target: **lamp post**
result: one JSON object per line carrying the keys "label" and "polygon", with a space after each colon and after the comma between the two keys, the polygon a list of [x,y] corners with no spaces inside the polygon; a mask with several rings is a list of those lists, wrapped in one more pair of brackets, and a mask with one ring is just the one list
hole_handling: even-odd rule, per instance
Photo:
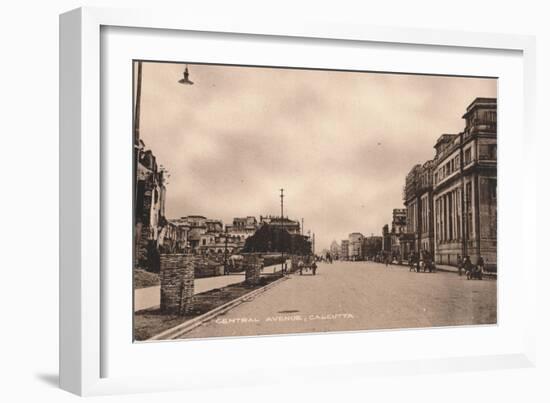
{"label": "lamp post", "polygon": [[194,84],[193,82],[189,80],[189,73],[187,63],[183,74],[185,76],[177,82],[181,83],[180,84],[188,85],[192,85]]}
{"label": "lamp post", "polygon": [[[142,88],[143,62],[138,60],[137,65],[137,76],[135,100],[135,107],[133,127],[134,133],[134,147],[135,151],[134,158],[134,170],[136,182],[135,197],[137,203],[137,179],[138,181],[137,165],[139,160],[140,142],[140,133],[141,99]],[[178,81],[180,84],[187,85],[192,85],[195,83],[189,79],[189,72],[187,63],[183,75],[184,77]]]}
{"label": "lamp post", "polygon": [[[138,200],[139,178],[139,161],[142,150],[142,144],[140,138],[141,106],[142,91],[143,63],[141,60],[137,62],[137,75],[136,79],[133,129],[134,141],[134,156],[133,165],[134,173],[133,177],[134,181],[134,195],[133,205],[134,227],[135,232],[134,237],[134,259],[137,260],[137,254],[138,246],[140,242],[141,230],[138,226],[142,225],[142,217],[138,217],[139,206],[140,200]],[[186,66],[183,79],[179,80],[178,83],[189,85],[195,84],[189,80],[189,73],[187,65]]]}
{"label": "lamp post", "polygon": [[134,185],[134,211],[135,213],[137,208],[138,182],[138,165],[140,150],[140,117],[141,95],[142,69],[142,62],[138,60],[137,73],[137,79],[135,99],[134,123],[133,127],[134,131],[134,158],[133,165],[135,182]]}

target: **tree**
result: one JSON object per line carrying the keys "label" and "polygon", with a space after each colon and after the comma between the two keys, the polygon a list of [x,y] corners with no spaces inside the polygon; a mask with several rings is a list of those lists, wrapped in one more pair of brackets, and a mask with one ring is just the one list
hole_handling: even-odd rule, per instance
{"label": "tree", "polygon": [[303,254],[301,255],[311,254],[311,244],[307,237],[297,234],[291,234],[287,231],[269,224],[264,223],[255,233],[245,241],[245,245],[242,251],[246,253],[257,252],[275,252],[293,254]]}

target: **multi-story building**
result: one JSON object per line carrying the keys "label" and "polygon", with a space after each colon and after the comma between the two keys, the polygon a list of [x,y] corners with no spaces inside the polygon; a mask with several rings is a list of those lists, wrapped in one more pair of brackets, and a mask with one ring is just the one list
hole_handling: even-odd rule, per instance
{"label": "multi-story building", "polygon": [[402,209],[394,208],[392,212],[392,219],[391,232],[395,234],[401,234],[406,232],[407,218],[407,209]]}
{"label": "multi-story building", "polygon": [[260,225],[265,223],[275,227],[276,228],[282,228],[291,234],[301,234],[301,227],[299,221],[295,220],[291,220],[287,217],[275,216],[269,215],[267,216],[260,216]]}
{"label": "multi-story building", "polygon": [[206,229],[207,233],[219,233],[223,231],[223,224],[221,220],[217,219],[206,219],[205,222]]}
{"label": "multi-story building", "polygon": [[360,232],[349,233],[348,252],[348,260],[354,261],[363,259],[363,241],[364,237]]}
{"label": "multi-story building", "polygon": [[340,260],[348,260],[349,258],[349,240],[345,239],[341,241],[340,256]]}
{"label": "multi-story building", "polygon": [[257,220],[254,216],[249,216],[245,217],[234,217],[232,225],[227,225],[226,228],[227,232],[233,235],[238,237],[243,247],[247,238],[253,235],[259,227]]}
{"label": "multi-story building", "polygon": [[391,236],[389,231],[389,227],[386,223],[382,228],[382,251],[388,254],[391,250],[391,245],[392,247],[391,240]]}
{"label": "multi-story building", "polygon": [[399,261],[403,258],[404,252],[401,243],[402,236],[407,233],[407,209],[399,209],[397,208],[392,210],[392,218],[391,229],[386,223],[382,228],[382,242],[381,251],[386,254],[390,254],[391,256]]}
{"label": "multi-story building", "polygon": [[238,236],[223,232],[217,233],[206,233],[201,239],[201,243],[196,252],[201,255],[206,255],[219,261],[229,256],[242,248],[243,244]]}
{"label": "multi-story building", "polygon": [[134,214],[134,240],[135,244],[134,253],[134,266],[151,271],[158,271],[160,262],[159,257],[159,235],[162,229],[167,223],[164,212],[165,208],[166,190],[164,172],[158,165],[156,158],[151,150],[145,150],[144,142],[140,141],[136,151],[136,188]]}
{"label": "multi-story building", "polygon": [[391,243],[391,254],[399,261],[405,258],[405,254],[402,250],[401,240],[401,236],[406,233],[407,227],[407,209],[393,209],[392,216],[392,222],[390,235]]}
{"label": "multi-story building", "polygon": [[203,241],[202,242],[203,237],[207,232],[206,217],[199,215],[188,215],[190,216],[181,217],[179,221],[188,225],[189,226],[188,237],[188,244],[191,252],[196,252]]}
{"label": "multi-story building", "polygon": [[[222,221],[218,219],[209,219],[200,215],[191,215],[169,220],[169,225],[177,228],[168,228],[163,241],[165,245],[163,249],[189,252],[200,255],[217,256],[228,253],[232,254],[244,245],[245,237],[241,238],[240,234],[228,231],[224,231],[224,226]],[[174,242],[181,246],[174,249]],[[227,230],[231,227],[227,225]]]}
{"label": "multi-story building", "polygon": [[400,242],[403,246],[402,256],[405,257],[405,253],[427,251],[433,256],[435,250],[434,243],[433,200],[433,173],[435,164],[434,160],[430,160],[421,165],[418,164],[413,167],[406,177],[403,198],[406,209],[406,230],[400,238]]}
{"label": "multi-story building", "polygon": [[331,243],[330,248],[330,253],[332,258],[337,260],[338,258],[339,260],[340,252],[340,246],[335,240]]}
{"label": "multi-story building", "polygon": [[453,135],[442,135],[435,145],[436,153],[436,163],[434,175],[435,231],[435,250],[436,262],[443,264],[456,264],[459,256],[469,255],[474,264],[479,256],[483,256],[487,268],[496,270],[497,226],[497,103],[495,98],[476,98],[467,108],[463,117],[465,121],[465,128],[463,132]]}

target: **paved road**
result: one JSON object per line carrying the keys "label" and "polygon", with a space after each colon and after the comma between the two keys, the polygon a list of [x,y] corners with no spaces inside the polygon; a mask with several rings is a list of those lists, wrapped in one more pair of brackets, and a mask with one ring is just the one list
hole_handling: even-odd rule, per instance
{"label": "paved road", "polygon": [[[204,292],[214,289],[224,287],[228,285],[241,282],[245,280],[244,272],[221,276],[203,278],[195,279],[194,286],[194,294],[198,294]],[[134,311],[136,312],[144,309],[157,307],[160,306],[160,286],[154,286],[134,290]],[[280,270],[281,265],[276,265],[272,266],[269,266],[263,269],[263,272],[268,273],[273,273]]]}
{"label": "paved road", "polygon": [[453,273],[415,273],[402,266],[389,266],[372,262],[336,262],[332,265],[320,263],[317,276],[300,276],[296,274],[266,292],[186,334],[183,338],[331,331],[403,328],[496,323],[496,280],[468,280]]}

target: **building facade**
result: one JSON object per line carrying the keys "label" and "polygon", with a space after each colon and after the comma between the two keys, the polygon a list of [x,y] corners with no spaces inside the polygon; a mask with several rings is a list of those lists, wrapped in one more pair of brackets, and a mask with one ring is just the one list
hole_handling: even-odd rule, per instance
{"label": "building facade", "polygon": [[406,209],[406,230],[400,237],[400,242],[403,250],[401,253],[404,259],[406,254],[413,252],[418,253],[422,251],[428,252],[433,256],[435,252],[434,234],[433,209],[433,175],[435,164],[435,160],[430,160],[422,164],[418,164],[413,167],[406,177],[403,198]]}
{"label": "building facade", "polygon": [[335,240],[331,243],[330,248],[330,252],[332,259],[338,260],[340,255],[340,246]]}
{"label": "building facade", "polygon": [[456,264],[460,256],[469,255],[472,262],[476,262],[479,256],[483,257],[487,269],[496,270],[497,226],[497,103],[495,98],[476,98],[467,108],[463,117],[465,121],[465,128],[463,132],[455,135],[444,135],[439,138],[435,146],[436,152],[436,165],[434,175],[435,235],[436,263],[447,264]]}
{"label": "building facade", "polygon": [[340,260],[348,260],[349,256],[349,240],[345,239],[341,241],[340,256]]}
{"label": "building facade", "polygon": [[189,251],[193,253],[197,253],[198,249],[202,242],[203,236],[207,233],[206,217],[199,215],[189,215],[178,219],[179,222],[188,226],[189,227],[188,234],[188,243]]}
{"label": "building facade", "polygon": [[260,216],[260,225],[264,224],[269,224],[276,228],[282,228],[291,234],[297,235],[301,234],[301,226],[299,220],[292,220],[287,217],[275,216],[269,215],[267,216]]}
{"label": "building facade", "polygon": [[364,236],[358,232],[353,233],[349,234],[348,249],[348,260],[356,261],[363,259],[363,242]]}
{"label": "building facade", "polygon": [[392,212],[392,219],[391,232],[395,234],[401,234],[406,232],[407,220],[407,210],[403,209],[395,208]]}
{"label": "building facade", "polygon": [[249,216],[245,217],[234,217],[232,225],[227,225],[226,228],[228,233],[238,237],[243,247],[247,238],[253,235],[259,227],[257,219],[253,216]]}
{"label": "building facade", "polygon": [[390,231],[389,232],[389,227],[386,223],[382,228],[382,251],[385,253],[389,253],[391,250],[392,245]]}
{"label": "building facade", "polygon": [[134,267],[156,272],[159,271],[160,260],[159,237],[163,228],[167,223],[165,216],[166,183],[163,169],[159,167],[155,156],[151,150],[145,150],[144,142],[140,141],[140,146],[136,148],[136,159],[135,164],[136,172],[134,216]]}

